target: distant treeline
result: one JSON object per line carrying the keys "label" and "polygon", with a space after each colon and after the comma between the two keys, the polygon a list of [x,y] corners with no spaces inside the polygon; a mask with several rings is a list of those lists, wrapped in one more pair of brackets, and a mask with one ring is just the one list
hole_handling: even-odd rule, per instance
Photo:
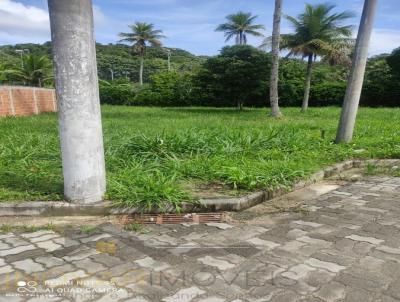
{"label": "distant treeline", "polygon": [[[268,106],[268,88],[270,61],[270,54],[250,46],[239,46],[225,47],[219,55],[211,57],[197,56],[181,49],[148,47],[146,55],[144,74],[145,85],[141,86],[137,85],[138,80],[139,62],[137,54],[128,46],[120,44],[97,45],[97,55],[100,84],[100,94],[102,103],[134,105],[169,106],[236,106],[239,102],[249,107]],[[384,54],[370,58],[368,62],[361,102],[365,106],[400,106],[400,48],[389,54]],[[332,66],[324,62],[316,62],[311,89],[310,106],[342,105],[350,66]],[[298,59],[282,58],[280,70],[280,105],[285,106],[300,106],[303,95],[306,63]],[[0,65],[3,70],[21,67],[21,53],[15,50],[24,50],[24,55],[29,55],[51,57],[51,46],[49,42],[44,44],[22,44],[0,47]],[[4,84],[8,83],[22,85],[27,82],[14,77],[8,77],[5,72],[0,80]],[[51,75],[45,75],[45,86],[52,86]],[[171,53],[171,71],[168,71],[168,49]]]}

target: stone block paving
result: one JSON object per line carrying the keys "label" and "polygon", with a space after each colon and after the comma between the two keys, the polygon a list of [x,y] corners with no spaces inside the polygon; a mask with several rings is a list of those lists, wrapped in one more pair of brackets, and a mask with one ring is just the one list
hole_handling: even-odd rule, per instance
{"label": "stone block paving", "polygon": [[109,224],[102,225],[96,234],[87,234],[74,230],[58,233],[51,231],[38,231],[33,233],[0,235],[0,301],[116,301],[143,302],[147,301],[184,302],[320,301],[330,302],[339,301],[400,301],[400,178],[388,177],[370,177],[360,181],[348,184],[315,199],[305,201],[301,210],[270,215],[265,215],[265,222],[259,218],[238,223],[214,223],[206,225],[193,224],[148,226],[148,232],[138,233],[123,231],[120,227]]}

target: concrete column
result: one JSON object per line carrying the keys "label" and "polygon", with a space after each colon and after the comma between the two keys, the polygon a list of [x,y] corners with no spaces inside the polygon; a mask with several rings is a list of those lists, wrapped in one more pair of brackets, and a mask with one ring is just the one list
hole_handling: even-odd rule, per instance
{"label": "concrete column", "polygon": [[357,38],[355,51],[353,58],[352,66],[348,82],[340,120],[336,138],[336,143],[349,142],[352,140],[355,123],[363,84],[368,54],[368,50],[377,4],[377,0],[365,0],[364,6]]}
{"label": "concrete column", "polygon": [[101,117],[98,87],[95,44],[93,29],[93,13],[91,0],[48,0],[54,63],[56,91],[58,103],[59,128],[61,144],[64,185],[64,194],[66,199],[78,203],[90,203],[102,200],[105,192],[105,169]]}

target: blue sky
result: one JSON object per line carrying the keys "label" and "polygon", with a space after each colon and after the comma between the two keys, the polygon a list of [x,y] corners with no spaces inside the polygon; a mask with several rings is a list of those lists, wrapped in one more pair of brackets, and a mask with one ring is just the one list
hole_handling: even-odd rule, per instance
{"label": "blue sky", "polygon": [[[118,39],[117,33],[127,30],[127,25],[136,21],[142,21],[154,23],[157,28],[162,29],[167,37],[164,41],[164,46],[182,48],[197,54],[212,55],[217,53],[225,45],[222,33],[214,31],[215,27],[224,21],[226,15],[240,10],[258,15],[258,22],[266,25],[265,35],[270,35],[271,31],[274,0],[93,0],[95,11],[96,39],[102,43],[115,43]],[[46,0],[0,0],[0,45],[27,42],[43,42],[50,39]],[[400,46],[400,0],[379,0],[376,20],[371,43],[370,55],[389,52],[394,48]],[[337,0],[328,2],[337,5],[337,11],[350,10],[356,12],[356,17],[349,22],[357,27],[362,10],[363,0]],[[301,12],[304,7],[304,2],[297,0],[284,0],[283,13],[295,16]],[[287,22],[283,20],[282,33],[290,32],[291,28]],[[260,39],[250,39],[249,43],[255,45],[260,44]],[[319,3],[325,1],[317,0],[308,0],[307,3]]]}

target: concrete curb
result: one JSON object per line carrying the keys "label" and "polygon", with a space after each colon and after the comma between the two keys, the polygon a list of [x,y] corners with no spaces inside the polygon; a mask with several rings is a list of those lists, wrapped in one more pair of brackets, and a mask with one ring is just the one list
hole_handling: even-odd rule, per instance
{"label": "concrete curb", "polygon": [[[278,187],[274,189],[258,191],[241,197],[223,198],[214,198],[200,199],[198,203],[184,203],[182,206],[182,212],[190,213],[201,212],[226,211],[239,211],[305,187],[320,181],[325,178],[340,174],[340,173],[353,168],[361,168],[368,165],[383,166],[393,166],[400,165],[400,159],[384,159],[380,160],[350,160],[329,166],[314,173],[306,180],[302,180],[289,187]],[[0,216],[98,216],[140,213],[140,210],[136,208],[115,208],[111,207],[112,203],[109,201],[91,204],[73,204],[66,202],[58,201],[54,202],[50,201],[30,201],[26,202],[8,202],[0,203]],[[147,213],[160,213],[159,209],[155,209]]]}

